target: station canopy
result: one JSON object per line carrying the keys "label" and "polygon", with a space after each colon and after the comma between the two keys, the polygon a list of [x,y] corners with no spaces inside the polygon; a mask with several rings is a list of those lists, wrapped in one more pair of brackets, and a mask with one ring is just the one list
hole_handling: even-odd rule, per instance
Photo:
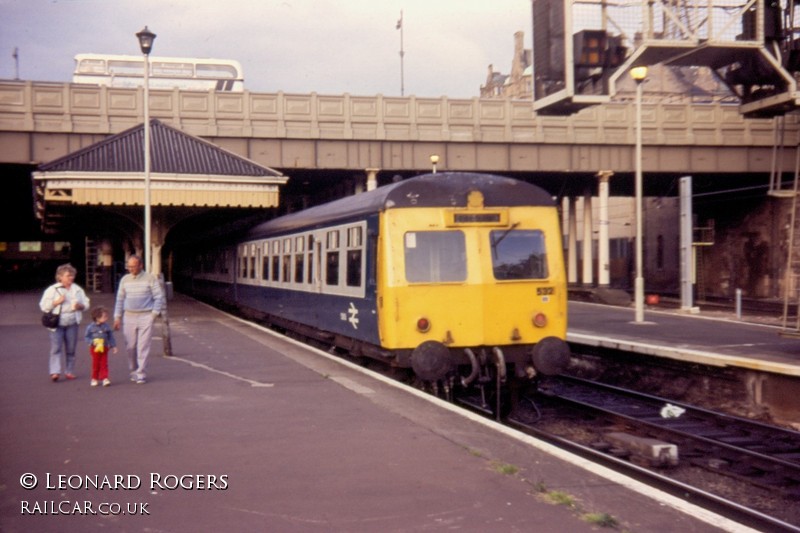
{"label": "station canopy", "polygon": [[[220,208],[264,208],[277,207],[279,202],[279,185],[285,184],[288,178],[277,171],[244,158],[197,137],[186,134],[153,118],[150,122],[150,204],[154,207]],[[44,228],[48,228],[48,214],[54,214],[69,206],[101,206],[107,208],[145,205],[144,155],[144,125],[140,124],[104,140],[39,166],[33,174],[35,193],[35,211]]]}

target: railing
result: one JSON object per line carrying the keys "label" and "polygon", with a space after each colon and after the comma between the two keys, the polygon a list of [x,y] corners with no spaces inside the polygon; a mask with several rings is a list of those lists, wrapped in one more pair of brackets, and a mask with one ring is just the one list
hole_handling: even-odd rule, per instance
{"label": "railing", "polygon": [[[590,107],[567,117],[535,116],[530,101],[517,100],[366,96],[243,92],[235,94],[219,92],[180,91],[176,90],[150,90],[151,116],[193,135],[208,137],[414,142],[594,145],[634,145],[634,105],[628,101]],[[143,122],[141,90],[29,81],[0,81],[0,132],[59,133],[101,135],[118,133]],[[774,142],[773,119],[746,119],[740,115],[738,106],[719,103],[646,103],[643,108],[643,142],[645,146],[770,147]],[[798,118],[792,115],[786,117],[786,145],[798,143]]]}

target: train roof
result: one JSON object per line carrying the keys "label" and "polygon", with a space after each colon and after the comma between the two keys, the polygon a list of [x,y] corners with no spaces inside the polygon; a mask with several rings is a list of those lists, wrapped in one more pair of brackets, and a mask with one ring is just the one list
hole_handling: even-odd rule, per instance
{"label": "train roof", "polygon": [[266,233],[273,234],[309,227],[319,227],[339,221],[352,220],[389,209],[417,207],[466,207],[469,192],[477,190],[483,194],[485,207],[544,206],[556,205],[551,195],[539,187],[529,183],[497,175],[472,173],[441,172],[434,174],[426,174],[380,187],[373,190],[347,197],[264,222],[251,230],[247,236],[255,238]]}

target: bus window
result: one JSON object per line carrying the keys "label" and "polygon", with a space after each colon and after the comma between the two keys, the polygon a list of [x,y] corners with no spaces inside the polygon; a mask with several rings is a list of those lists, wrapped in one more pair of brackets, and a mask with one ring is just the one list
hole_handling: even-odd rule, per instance
{"label": "bus window", "polygon": [[198,63],[196,66],[196,76],[199,78],[229,78],[234,79],[237,75],[236,69],[232,66],[219,64],[208,64]]}

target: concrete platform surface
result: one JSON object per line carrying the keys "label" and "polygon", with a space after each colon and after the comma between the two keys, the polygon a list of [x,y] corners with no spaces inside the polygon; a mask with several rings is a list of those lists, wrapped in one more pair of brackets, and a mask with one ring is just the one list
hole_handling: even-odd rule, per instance
{"label": "concrete platform surface", "polygon": [[[0,523],[0,532],[145,531],[149,532],[248,531],[300,532],[337,531],[499,531],[608,531],[585,518],[590,514],[615,518],[619,530],[633,532],[748,531],[738,525],[605,472],[568,456],[555,457],[549,447],[492,427],[489,422],[462,415],[442,403],[389,384],[179,295],[169,303],[173,357],[160,356],[162,341],[156,338],[147,385],[129,383],[123,354],[111,355],[111,387],[89,387],[89,350],[83,340],[78,343],[78,380],[53,383],[48,379],[48,335],[39,322],[38,293],[0,293]],[[93,294],[93,305],[113,306],[112,295]],[[125,346],[120,331],[116,342]]]}
{"label": "concrete platform surface", "polygon": [[643,322],[634,322],[634,308],[569,301],[568,340],[585,344],[618,347],[653,355],[663,355],[715,366],[733,365],[792,376],[800,376],[800,340],[781,336],[779,327],[734,319],[733,313],[705,312],[691,314],[672,309],[646,309]]}

